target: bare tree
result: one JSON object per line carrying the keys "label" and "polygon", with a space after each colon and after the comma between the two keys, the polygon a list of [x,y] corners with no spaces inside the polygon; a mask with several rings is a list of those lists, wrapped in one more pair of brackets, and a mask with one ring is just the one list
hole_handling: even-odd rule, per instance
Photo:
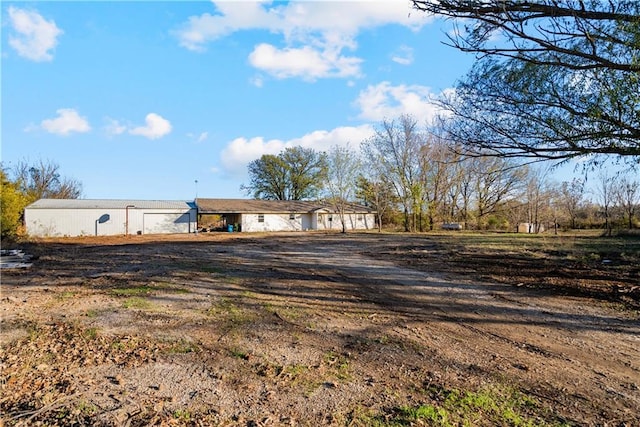
{"label": "bare tree", "polygon": [[346,233],[346,211],[348,207],[354,199],[357,179],[360,173],[360,160],[356,152],[352,150],[349,146],[344,147],[336,145],[329,150],[327,157],[328,163],[326,187],[327,199],[337,212],[340,218],[342,226],[342,233]]}
{"label": "bare tree", "polygon": [[637,210],[640,204],[640,181],[634,180],[627,176],[621,178],[615,187],[615,197],[619,206],[620,206],[628,223],[628,228],[633,230],[634,226],[633,221]]}
{"label": "bare tree", "polygon": [[[543,225],[550,216],[555,216],[551,212],[551,204],[553,191],[551,187],[547,175],[550,169],[530,168],[528,174],[525,193],[524,193],[527,217],[527,221],[531,226],[530,232],[538,233],[543,230]],[[554,219],[554,229],[555,227],[555,217]]]}
{"label": "bare tree", "polygon": [[416,120],[407,114],[396,120],[384,120],[373,137],[363,142],[362,149],[369,161],[378,163],[387,180],[395,190],[403,209],[405,232],[415,228],[415,221],[411,222],[410,218],[415,215],[415,208],[419,201],[420,150],[423,140],[423,135],[419,132]]}
{"label": "bare tree", "polygon": [[[589,0],[542,0],[532,1],[510,0],[412,0],[415,9],[459,20],[463,27],[449,33],[449,44],[461,51],[475,53],[482,57],[495,56],[527,62],[536,65],[550,65],[581,69],[613,69],[629,72],[640,72],[640,65],[633,54],[637,50],[636,39],[632,37],[638,29],[638,2],[629,0],[611,1]],[[540,57],[540,52],[549,53],[545,58]],[[496,33],[504,37],[497,37]]]}
{"label": "bare tree", "polygon": [[536,1],[500,0],[412,0],[416,9],[450,18],[464,27],[450,33],[449,45],[466,52],[476,53],[478,59],[470,72],[461,80],[453,94],[443,99],[443,107],[452,113],[446,125],[451,137],[463,147],[468,155],[489,155],[507,157],[524,157],[530,161],[549,160],[560,162],[577,157],[585,157],[588,165],[598,166],[599,155],[612,155],[636,168],[640,162],[640,97],[638,50],[640,2],[633,0],[608,1],[592,0],[540,0]]}
{"label": "bare tree", "polygon": [[584,185],[582,181],[575,179],[569,182],[562,182],[560,190],[560,204],[570,218],[570,227],[575,230],[576,226],[576,221],[584,196]]}
{"label": "bare tree", "polygon": [[506,159],[490,157],[481,157],[477,158],[473,158],[473,167],[477,177],[474,189],[475,193],[476,212],[478,225],[478,228],[482,228],[482,221],[488,215],[497,212],[503,203],[509,198],[515,198],[523,182],[527,172],[526,168],[520,167]]}
{"label": "bare tree", "polygon": [[432,135],[422,147],[421,152],[421,176],[424,188],[424,198],[426,202],[428,227],[433,230],[435,222],[442,219],[445,213],[446,198],[450,188],[455,184],[451,181],[455,177],[456,155],[450,149],[446,141]]}
{"label": "bare tree", "polygon": [[73,199],[81,197],[82,193],[82,185],[78,180],[71,178],[62,176],[60,172],[60,168],[57,163],[40,159],[32,165],[25,160],[18,162],[12,169],[14,180],[18,185],[21,191],[27,198],[30,202],[44,198],[67,199]]}
{"label": "bare tree", "polygon": [[601,171],[599,174],[599,180],[595,191],[599,199],[602,210],[602,215],[605,221],[605,229],[608,235],[611,235],[612,230],[611,217],[611,212],[615,199],[615,188],[616,184],[615,179],[606,173],[606,171]]}

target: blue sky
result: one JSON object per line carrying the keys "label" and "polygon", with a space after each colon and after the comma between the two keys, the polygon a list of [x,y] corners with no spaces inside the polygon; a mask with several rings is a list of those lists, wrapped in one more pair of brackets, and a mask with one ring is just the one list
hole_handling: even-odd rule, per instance
{"label": "blue sky", "polygon": [[448,89],[471,67],[473,57],[443,45],[451,24],[411,10],[408,0],[388,1],[247,2],[2,2],[2,161],[6,166],[18,161],[50,160],[59,164],[62,174],[81,181],[84,198],[190,199],[195,196],[216,198],[245,197],[239,186],[247,181],[247,163],[266,153],[276,154],[287,146],[300,145],[324,151],[334,144],[359,145],[383,119],[408,113],[424,122],[436,113],[429,99]]}

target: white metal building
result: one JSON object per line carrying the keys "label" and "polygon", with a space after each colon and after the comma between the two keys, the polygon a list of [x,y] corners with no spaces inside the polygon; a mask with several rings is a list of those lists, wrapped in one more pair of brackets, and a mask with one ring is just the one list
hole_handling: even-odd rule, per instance
{"label": "white metal building", "polygon": [[[318,201],[288,201],[266,200],[226,199],[197,199],[199,214],[203,215],[210,214],[222,216],[227,224],[235,226],[237,231],[250,232],[325,230],[342,230],[341,217],[329,203]],[[363,230],[375,228],[375,211],[365,206],[354,204],[349,204],[344,215],[346,230]]]}
{"label": "white metal building", "polygon": [[78,199],[41,199],[26,207],[24,217],[27,234],[34,237],[63,236],[149,234],[176,233],[188,233],[197,231],[197,208],[194,202],[178,201],[136,200],[100,200]]}

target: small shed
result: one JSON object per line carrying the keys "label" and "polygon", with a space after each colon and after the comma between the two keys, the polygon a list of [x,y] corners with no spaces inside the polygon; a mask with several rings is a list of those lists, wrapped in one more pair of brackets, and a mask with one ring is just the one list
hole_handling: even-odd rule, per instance
{"label": "small shed", "polygon": [[[226,224],[233,226],[233,230],[249,232],[269,231],[342,230],[341,217],[330,204],[320,201],[295,201],[236,199],[206,199],[198,198],[197,203],[200,215],[220,215],[224,220]],[[362,230],[375,228],[375,211],[368,207],[356,204],[349,204],[346,208],[344,214],[346,230]]]}
{"label": "small shed", "polygon": [[544,224],[540,223],[518,223],[517,230],[518,233],[535,234],[544,232],[545,230]]}
{"label": "small shed", "polygon": [[34,237],[75,236],[91,235],[95,236],[107,235],[186,233],[195,232],[197,227],[197,207],[194,202],[180,201],[145,200],[71,199],[41,199],[26,207],[24,217],[27,234]]}

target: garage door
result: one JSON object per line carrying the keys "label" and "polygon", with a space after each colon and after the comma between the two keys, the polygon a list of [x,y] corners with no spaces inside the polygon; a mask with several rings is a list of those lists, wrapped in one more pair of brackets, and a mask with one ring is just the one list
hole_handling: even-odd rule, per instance
{"label": "garage door", "polygon": [[145,213],[143,218],[144,234],[178,233],[189,233],[190,217],[188,213],[167,213],[163,214],[159,213]]}

